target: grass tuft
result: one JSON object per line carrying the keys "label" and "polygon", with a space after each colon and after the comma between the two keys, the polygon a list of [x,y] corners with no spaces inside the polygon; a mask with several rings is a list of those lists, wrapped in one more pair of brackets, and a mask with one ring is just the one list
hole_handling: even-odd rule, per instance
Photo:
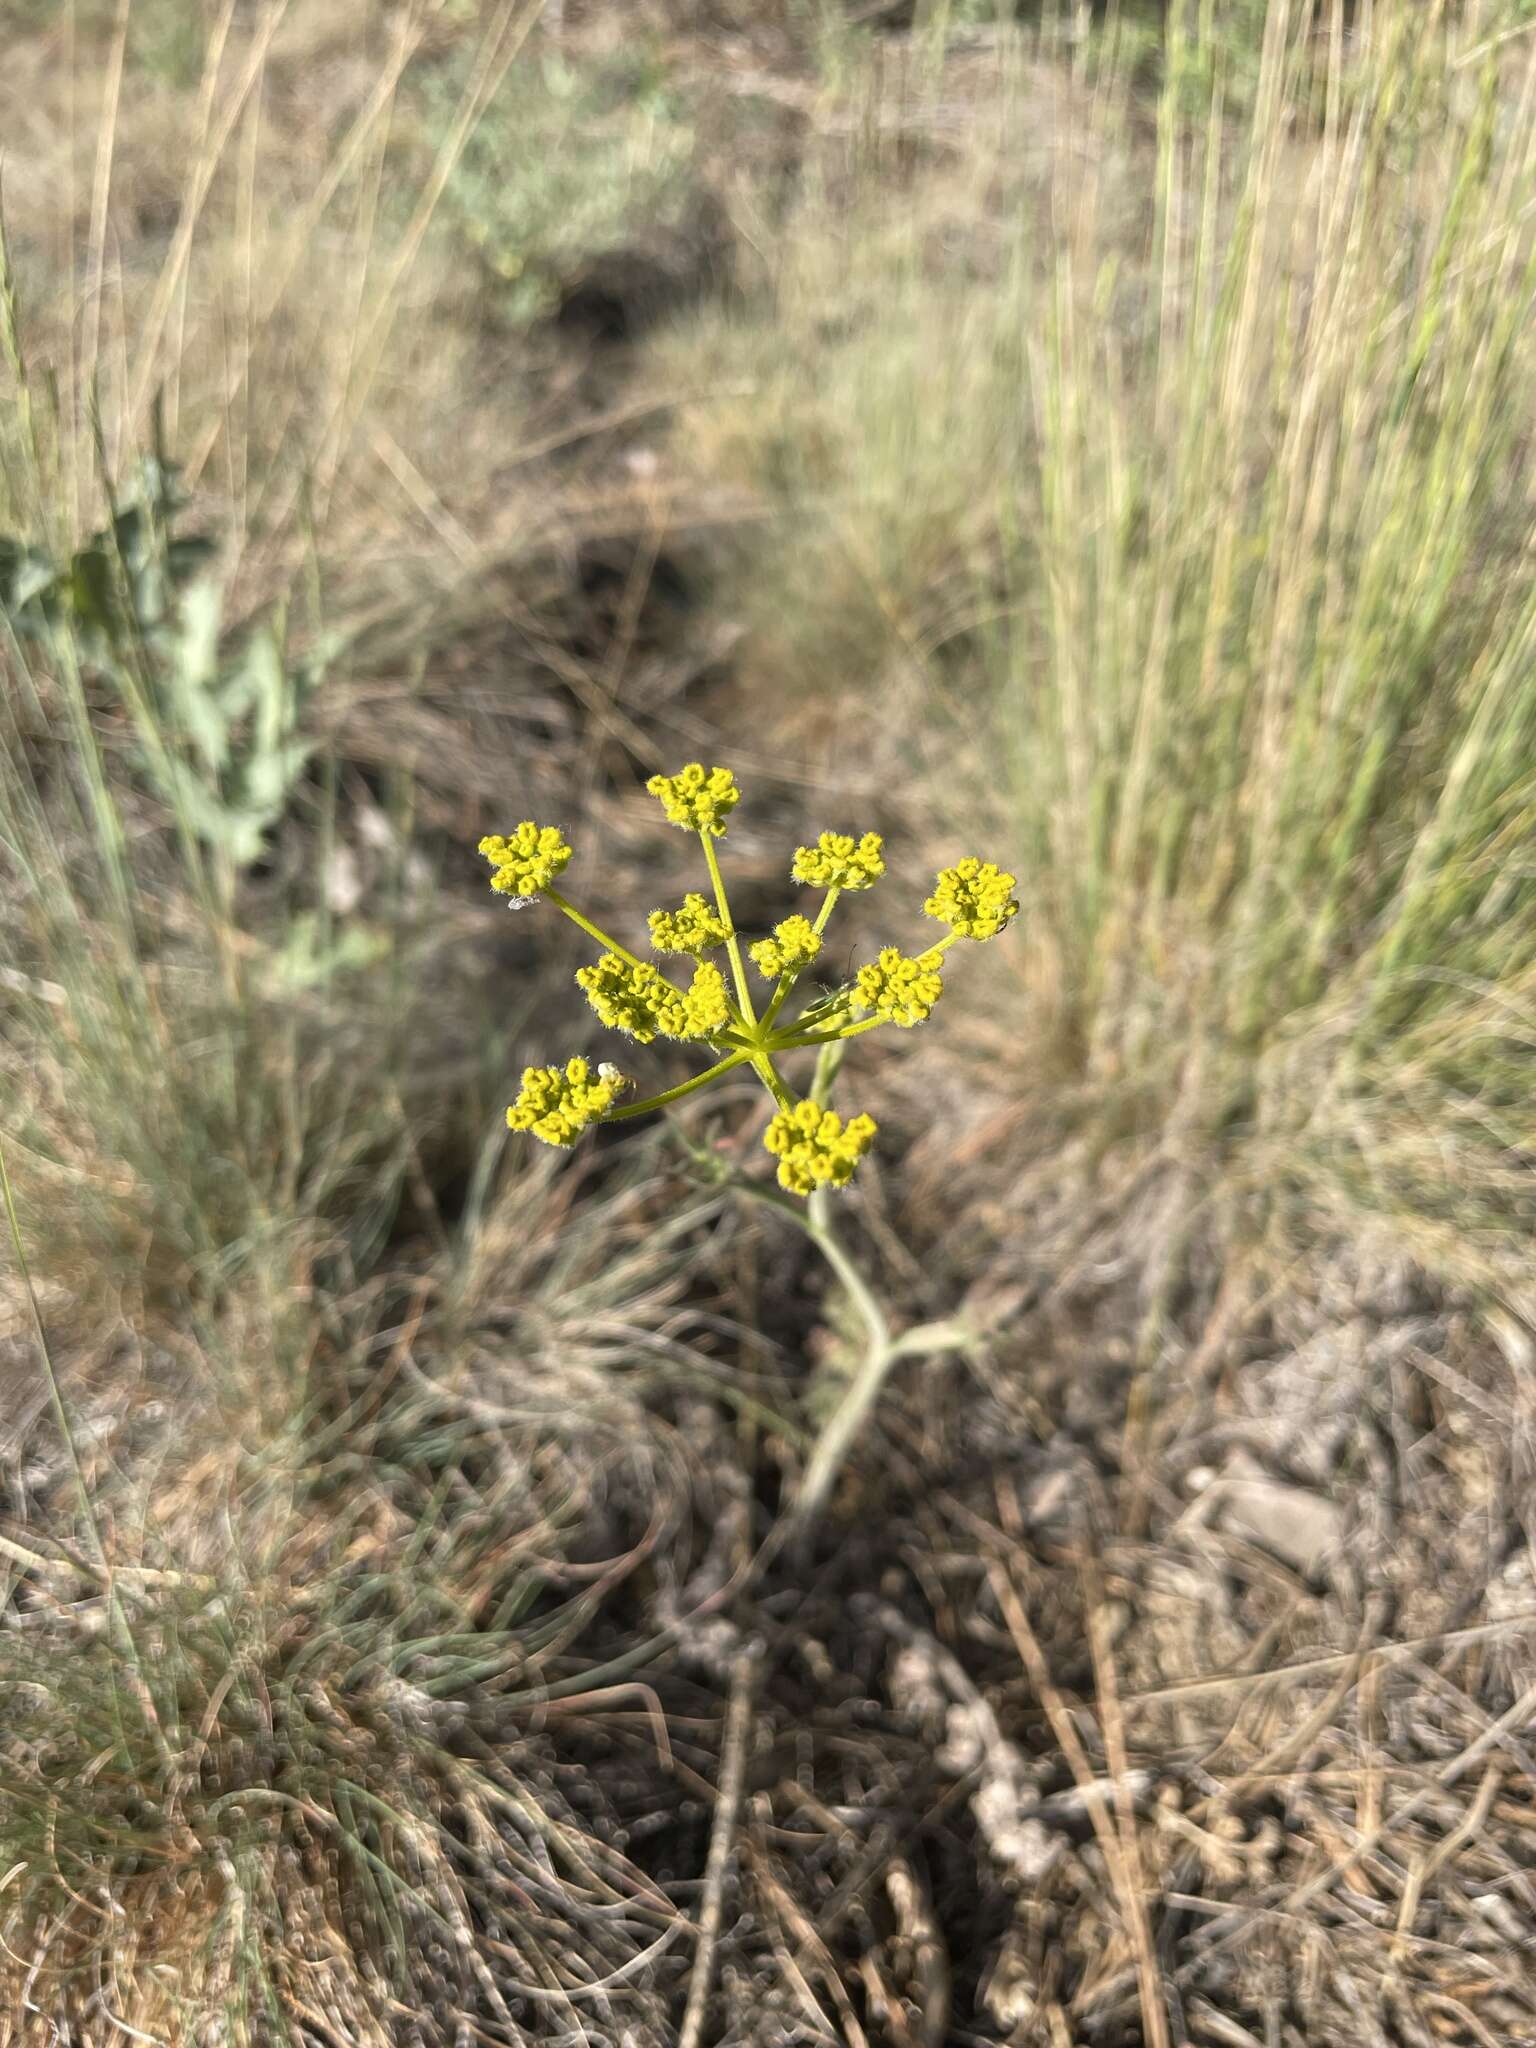
{"label": "grass tuft", "polygon": [[[751,373],[755,395],[688,415],[682,452],[704,472],[734,474],[765,513],[741,542],[741,595],[781,676],[844,701],[848,726],[903,708],[892,761],[945,836],[981,790],[1002,855],[1029,879],[1027,966],[1004,1000],[1050,1130],[1084,1118],[1104,1136],[1196,1146],[1210,1171],[1333,1229],[1388,1219],[1433,1267],[1509,1287],[1532,1221],[1522,1088],[1536,942],[1524,853],[1533,820],[1532,513],[1524,472],[1532,422],[1536,63],[1527,40],[1490,39],[1483,19],[1403,9],[1318,36],[1303,9],[1275,6],[1252,93],[1226,94],[1223,31],[1206,16],[1172,29],[1150,181],[1140,112],[1108,38],[1086,46],[1070,76],[1007,44],[986,59],[975,120],[899,213],[887,204],[880,150],[806,182],[773,267],[744,311],[711,318],[670,350]],[[880,117],[917,136],[918,113],[887,93]]]}

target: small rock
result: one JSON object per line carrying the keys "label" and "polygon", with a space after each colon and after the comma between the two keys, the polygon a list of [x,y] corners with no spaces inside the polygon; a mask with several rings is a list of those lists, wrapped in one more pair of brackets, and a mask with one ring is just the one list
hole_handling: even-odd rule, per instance
{"label": "small rock", "polygon": [[1220,1492],[1214,1518],[1218,1525],[1250,1537],[1305,1575],[1312,1576],[1343,1543],[1346,1517],[1342,1508],[1320,1494],[1274,1479],[1247,1453],[1239,1450],[1230,1454],[1214,1490]]}

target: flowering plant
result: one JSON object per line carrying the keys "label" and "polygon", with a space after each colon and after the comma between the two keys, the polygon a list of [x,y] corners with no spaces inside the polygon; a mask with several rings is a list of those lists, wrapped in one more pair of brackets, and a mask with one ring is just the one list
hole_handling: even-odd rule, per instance
{"label": "flowering plant", "polygon": [[[763,1138],[783,1188],[796,1197],[846,1185],[875,1139],[877,1126],[867,1113],[845,1119],[826,1105],[822,1089],[797,1098],[780,1069],[787,1055],[832,1047],[887,1024],[906,1030],[927,1019],[944,992],[944,956],[959,942],[984,942],[1002,933],[1018,912],[1014,877],[973,856],[939,872],[923,912],[946,928],[935,943],[912,955],[887,945],[849,980],[796,1009],[791,998],[823,951],[825,932],[840,895],[871,889],[885,874],[882,838],[823,832],[814,846],[799,847],[789,870],[793,882],[824,893],[813,917],[791,914],[769,935],[743,948],[734,922],[716,848],[741,795],[731,770],[694,763],[647,783],[672,825],[698,834],[712,895],[690,892],[677,909],[653,911],[648,921],[652,949],[693,961],[686,988],[604,932],[556,887],[574,855],[558,828],[525,820],[509,836],[488,835],[478,847],[492,867],[491,887],[516,906],[542,898],[572,920],[603,950],[596,964],[582,968],[575,978],[601,1021],[645,1045],[660,1036],[701,1046],[715,1055],[712,1064],[689,1080],[639,1101],[624,1101],[632,1083],[616,1066],[573,1058],[563,1066],[527,1067],[507,1122],[554,1146],[569,1147],[588,1126],[662,1109],[748,1065],[770,1093],[776,1109]],[[758,1008],[747,962],[769,986]],[[706,956],[723,948],[731,985],[719,965]]]}

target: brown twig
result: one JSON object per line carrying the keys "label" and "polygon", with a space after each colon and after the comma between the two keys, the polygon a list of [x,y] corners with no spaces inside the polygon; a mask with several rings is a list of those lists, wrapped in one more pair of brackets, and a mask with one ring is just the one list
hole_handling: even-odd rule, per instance
{"label": "brown twig", "polygon": [[1468,1842],[1480,1834],[1488,1817],[1505,1774],[1503,1759],[1496,1759],[1488,1765],[1473,1801],[1461,1821],[1427,1856],[1416,1859],[1410,1869],[1403,1891],[1391,1949],[1391,1963],[1395,1967],[1410,1934],[1426,1884],[1445,1864],[1453,1859]]}
{"label": "brown twig", "polygon": [[1262,1917],[1275,1910],[1295,1914],[1333,1887],[1384,1839],[1425,1808],[1438,1791],[1453,1784],[1490,1749],[1496,1747],[1508,1727],[1522,1727],[1536,1706],[1536,1685],[1532,1685],[1506,1711],[1465,1748],[1436,1771],[1433,1783],[1411,1797],[1372,1834],[1357,1836],[1355,1843],[1335,1862],[1273,1904],[1237,1910],[1226,1925],[1193,1938],[1192,1945],[1197,1952],[1183,1968],[1203,1967],[1210,1956],[1240,1938]]}
{"label": "brown twig", "polygon": [[[1096,1797],[1086,1800],[1089,1817],[1111,1873],[1132,1940],[1144,2030],[1150,2048],[1170,2048],[1167,2012],[1144,1900],[1118,1832],[1103,1801]],[[989,1580],[1021,1659],[1038,1694],[1057,1741],[1079,1787],[1086,1792],[1096,1784],[1096,1776],[1071,1716],[1051,1677],[1045,1655],[1007,1570],[995,1563],[988,1568]]]}
{"label": "brown twig", "polygon": [[742,1793],[758,1661],[754,1648],[741,1651],[733,1663],[730,1696],[722,1745],[719,1786],[707,1859],[697,1947],[685,2011],[679,2035],[678,2048],[698,2048],[711,1987],[723,1913],[724,1887],[733,1847]]}
{"label": "brown twig", "polygon": [[[868,1878],[878,1873],[911,1952],[919,1990],[922,2048],[940,2048],[947,2037],[951,1992],[950,1954],[912,1867],[888,1831],[878,1831],[856,1873],[856,1895]],[[791,1778],[782,1782],[781,1791],[851,1849],[861,1846],[857,1833],[817,1797]],[[844,1915],[835,1900],[818,1913],[818,1928],[823,1936],[830,1934]],[[895,2023],[895,2013],[885,2014],[887,2025]]]}

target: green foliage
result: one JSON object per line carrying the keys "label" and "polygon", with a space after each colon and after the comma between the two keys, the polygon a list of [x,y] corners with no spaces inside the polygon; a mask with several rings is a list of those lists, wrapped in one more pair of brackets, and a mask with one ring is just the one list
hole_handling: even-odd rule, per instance
{"label": "green foliage", "polygon": [[223,598],[218,582],[199,574],[218,552],[207,537],[175,533],[175,519],[184,502],[175,487],[175,465],[146,456],[133,494],[106,525],[66,559],[56,560],[43,548],[0,534],[0,609],[17,637],[112,682],[133,714],[141,738],[140,767],[187,831],[237,869],[255,863],[287,805],[312,749],[297,731],[303,705],[324,671],[323,652],[298,663],[286,661],[280,631],[259,625],[232,657],[220,653]]}
{"label": "green foliage", "polygon": [[159,675],[158,736],[151,767],[165,798],[205,843],[240,868],[258,860],[271,832],[281,818],[312,750],[296,728],[304,704],[324,670],[315,658],[300,664],[285,661],[280,637],[270,626],[256,629],[234,660],[221,663],[218,647],[222,597],[216,584],[204,581],[192,587],[182,602],[179,626]]}
{"label": "green foliage", "polygon": [[[477,121],[450,176],[441,201],[442,216],[479,263],[503,317],[515,326],[550,313],[570,275],[583,259],[681,228],[692,206],[695,133],[686,103],[672,87],[663,62],[640,49],[573,66],[555,51],[512,67]],[[450,62],[422,81],[424,126],[433,145],[440,144],[456,118],[464,86],[458,67]]]}
{"label": "green foliage", "polygon": [[133,489],[110,520],[67,557],[56,558],[46,547],[0,532],[0,609],[19,638],[35,641],[66,627],[80,661],[107,670],[130,658],[136,643],[161,648],[174,633],[173,599],[217,552],[206,536],[176,534],[174,521],[186,502],[176,487],[177,467],[155,456],[145,456]]}
{"label": "green foliage", "polygon": [[[203,0],[134,0],[128,11],[128,29],[125,53],[127,65],[182,90],[195,86],[201,74],[207,47],[207,24]],[[6,0],[6,27],[18,33],[29,27],[50,26],[71,13],[77,38],[106,40],[114,33],[121,8],[118,0]]]}

